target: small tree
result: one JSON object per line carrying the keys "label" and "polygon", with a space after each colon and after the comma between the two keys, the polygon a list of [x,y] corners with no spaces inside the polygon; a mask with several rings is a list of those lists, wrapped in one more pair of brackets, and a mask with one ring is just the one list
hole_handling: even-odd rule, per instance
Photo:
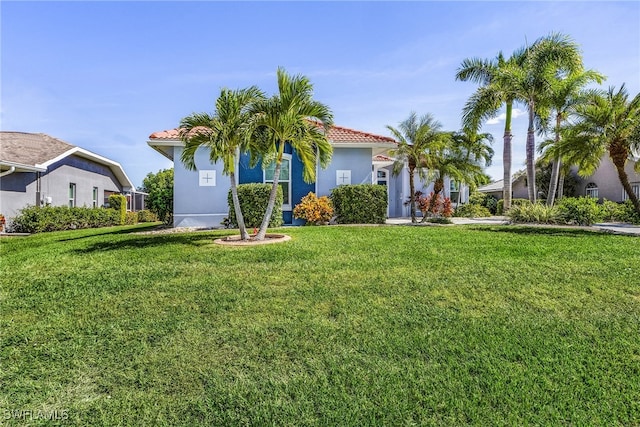
{"label": "small tree", "polygon": [[171,222],[173,211],[173,191],[174,175],[173,168],[169,169],[159,170],[156,174],[150,173],[144,178],[141,190],[149,194],[146,201],[148,209],[157,215],[158,219],[166,223]]}

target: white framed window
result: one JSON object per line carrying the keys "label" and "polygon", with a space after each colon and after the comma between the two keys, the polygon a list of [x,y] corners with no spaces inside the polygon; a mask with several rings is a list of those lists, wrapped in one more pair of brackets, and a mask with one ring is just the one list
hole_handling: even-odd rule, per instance
{"label": "white framed window", "polygon": [[595,183],[590,183],[586,185],[585,193],[587,197],[599,198],[598,187]]}
{"label": "white framed window", "polygon": [[387,171],[383,170],[378,170],[376,174],[377,182],[375,182],[379,185],[385,185],[385,187],[388,183],[388,178]]}
{"label": "white framed window", "polygon": [[[631,183],[632,190],[636,197],[640,198],[640,183],[638,182],[633,182],[635,183]],[[624,189],[622,190],[623,194],[623,200],[625,201],[629,198],[628,195]]]}
{"label": "white framed window", "polygon": [[[291,155],[287,154],[283,154],[280,172],[278,180],[278,185],[282,188],[283,196],[283,201],[282,210],[292,210],[291,199]],[[275,168],[275,161],[264,170],[264,183],[273,183]]]}
{"label": "white framed window", "polygon": [[69,197],[68,206],[71,208],[76,206],[76,184],[74,183],[70,183],[69,186]]}
{"label": "white framed window", "polygon": [[98,187],[93,187],[92,196],[92,206],[93,208],[97,208],[98,206]]}
{"label": "white framed window", "polygon": [[351,183],[351,170],[336,170],[336,184],[337,186],[342,185],[350,185]]}

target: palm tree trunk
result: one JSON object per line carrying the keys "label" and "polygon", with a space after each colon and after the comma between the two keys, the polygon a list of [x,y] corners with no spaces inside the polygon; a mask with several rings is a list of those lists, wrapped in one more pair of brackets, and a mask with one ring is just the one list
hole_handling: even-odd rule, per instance
{"label": "palm tree trunk", "polygon": [[535,107],[533,101],[529,101],[529,122],[527,134],[526,147],[527,180],[528,186],[528,195],[531,203],[536,203],[536,187],[535,178],[536,174],[535,167],[535,146],[534,123],[534,109]]}
{"label": "palm tree trunk", "polygon": [[635,194],[628,179],[628,176],[625,170],[625,166],[627,157],[628,156],[619,154],[610,151],[611,158],[615,166],[621,183],[624,189],[632,203],[636,211],[640,216],[640,202],[638,198]]}
{"label": "palm tree trunk", "polygon": [[415,167],[412,168],[410,164],[409,167],[409,175],[410,197],[410,210],[411,222],[416,224],[415,205],[415,196],[414,175],[414,171]]}
{"label": "palm tree trunk", "polygon": [[503,213],[505,213],[511,208],[512,190],[511,174],[512,152],[512,137],[511,130],[512,108],[512,101],[508,101],[506,104],[506,110],[505,127],[503,141]]}
{"label": "palm tree trunk", "polygon": [[444,179],[441,177],[437,177],[434,183],[434,197],[437,197],[440,192],[444,189]]}
{"label": "palm tree trunk", "polygon": [[561,167],[558,185],[557,196],[557,200],[559,201],[563,198],[564,194],[564,192],[565,172],[564,172]]}
{"label": "palm tree trunk", "polygon": [[272,215],[276,197],[277,193],[278,184],[282,161],[282,153],[280,152],[277,159],[275,168],[272,188],[270,194],[269,199],[264,217],[259,230],[254,240],[264,240],[266,235],[267,229]]}
{"label": "palm tree trunk", "polygon": [[240,204],[238,195],[236,182],[235,178],[235,174],[232,170],[229,175],[230,179],[232,199],[234,210],[240,233],[242,240],[248,240],[249,236],[247,232]]}
{"label": "palm tree trunk", "polygon": [[[552,166],[552,171],[550,179],[549,188],[547,196],[547,206],[554,206],[555,197],[558,183],[558,179],[561,166],[561,157],[558,155],[554,160]],[[560,140],[560,127],[562,118],[561,114],[556,114],[555,144],[557,148],[559,144]]]}
{"label": "palm tree trunk", "polygon": [[556,192],[558,188],[559,174],[561,166],[562,161],[559,156],[552,162],[552,169],[548,192],[547,197],[547,206],[554,206],[555,196]]}

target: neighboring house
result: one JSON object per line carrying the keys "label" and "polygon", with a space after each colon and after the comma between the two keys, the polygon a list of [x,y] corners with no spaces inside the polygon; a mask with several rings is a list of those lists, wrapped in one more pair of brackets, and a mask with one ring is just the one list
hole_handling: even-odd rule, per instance
{"label": "neighboring house", "polygon": [[[388,217],[408,216],[409,208],[404,204],[409,197],[408,171],[394,178],[391,173],[393,160],[388,153],[398,144],[394,139],[334,125],[328,132],[327,136],[333,148],[332,161],[327,169],[322,169],[318,166],[316,183],[306,184],[302,178],[302,164],[290,146],[286,145],[280,180],[284,195],[283,216],[284,224],[303,224],[292,217],[292,210],[307,193],[312,192],[319,196],[328,196],[336,186],[344,184],[376,184],[388,186]],[[196,154],[196,171],[187,170],[180,160],[184,145],[180,139],[177,129],[152,133],[147,143],[158,152],[174,162],[174,227],[217,227],[229,215],[227,196],[230,188],[228,176],[222,176],[222,164],[210,164],[207,150],[200,148]],[[261,164],[249,169],[248,155],[241,154],[238,161],[237,176],[238,183],[269,183],[273,177],[273,169],[263,170]],[[450,196],[450,183],[448,178],[445,182],[445,195]],[[433,188],[431,184],[420,190],[428,193]],[[416,188],[420,181],[416,178]]]}
{"label": "neighboring house", "polygon": [[8,132],[3,130],[0,134],[0,212],[9,219],[16,216],[19,210],[29,205],[74,206],[101,207],[107,203],[109,195],[120,193],[127,197],[129,210],[135,211],[144,209],[144,193],[137,192],[119,163],[47,135],[40,133]]}
{"label": "neighboring house", "polygon": [[[615,167],[609,157],[606,154],[602,159],[598,168],[593,174],[587,177],[582,177],[577,174],[577,168],[573,167],[571,172],[577,179],[576,196],[587,196],[596,197],[601,203],[604,199],[616,202],[624,202],[628,197],[621,184]],[[526,174],[513,174],[512,197],[528,199],[528,191],[526,178]],[[634,166],[636,162],[631,161],[627,163],[625,170],[627,174],[633,190],[638,197],[640,197],[640,174],[634,171]],[[502,200],[503,184],[503,179],[479,188],[480,192],[493,195]]]}

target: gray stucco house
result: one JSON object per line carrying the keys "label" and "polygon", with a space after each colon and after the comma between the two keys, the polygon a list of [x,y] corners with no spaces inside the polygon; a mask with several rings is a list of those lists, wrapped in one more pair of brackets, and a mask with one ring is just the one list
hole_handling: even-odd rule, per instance
{"label": "gray stucco house", "polygon": [[[604,155],[598,168],[592,175],[585,177],[578,176],[576,167],[572,168],[571,172],[577,179],[576,196],[587,196],[596,197],[601,203],[604,199],[616,202],[624,202],[628,197],[621,184],[616,169],[608,155]],[[513,175],[512,186],[512,197],[528,199],[528,190],[526,178],[526,174],[522,173],[517,173]],[[636,196],[640,197],[640,174],[634,171],[634,167],[637,161],[628,161],[625,169],[633,190]],[[502,199],[503,185],[503,180],[499,180],[484,186],[477,189],[481,192],[493,195],[499,199]]]}
{"label": "gray stucco house", "polygon": [[[280,181],[284,192],[283,219],[285,224],[302,224],[292,217],[292,210],[307,193],[312,192],[319,196],[329,196],[332,189],[341,184],[375,184],[387,186],[388,193],[388,217],[401,217],[409,215],[409,208],[404,204],[409,197],[408,170],[394,177],[390,170],[395,160],[389,156],[390,151],[397,147],[397,142],[391,138],[334,125],[328,132],[327,136],[333,148],[332,162],[326,170],[318,167],[316,183],[307,184],[302,179],[302,164],[289,145],[285,146],[285,156]],[[217,227],[229,213],[227,197],[230,188],[229,177],[222,175],[222,164],[211,164],[206,149],[199,149],[196,153],[196,171],[187,170],[180,160],[184,146],[176,129],[152,133],[146,143],[174,163],[174,227]],[[263,170],[260,164],[250,169],[247,155],[240,153],[237,167],[237,179],[239,184],[269,182],[269,170]],[[445,196],[457,200],[457,187],[445,177]],[[433,189],[433,183],[421,187],[416,176],[416,189],[428,193]],[[463,188],[462,200],[466,200],[468,192]]]}
{"label": "gray stucco house", "polygon": [[18,214],[19,210],[29,205],[75,206],[100,207],[104,205],[111,194],[121,193],[127,197],[129,210],[137,211],[144,208],[144,194],[136,192],[134,186],[119,163],[89,151],[41,133],[12,132],[2,131],[0,135],[0,212],[9,220]]}

